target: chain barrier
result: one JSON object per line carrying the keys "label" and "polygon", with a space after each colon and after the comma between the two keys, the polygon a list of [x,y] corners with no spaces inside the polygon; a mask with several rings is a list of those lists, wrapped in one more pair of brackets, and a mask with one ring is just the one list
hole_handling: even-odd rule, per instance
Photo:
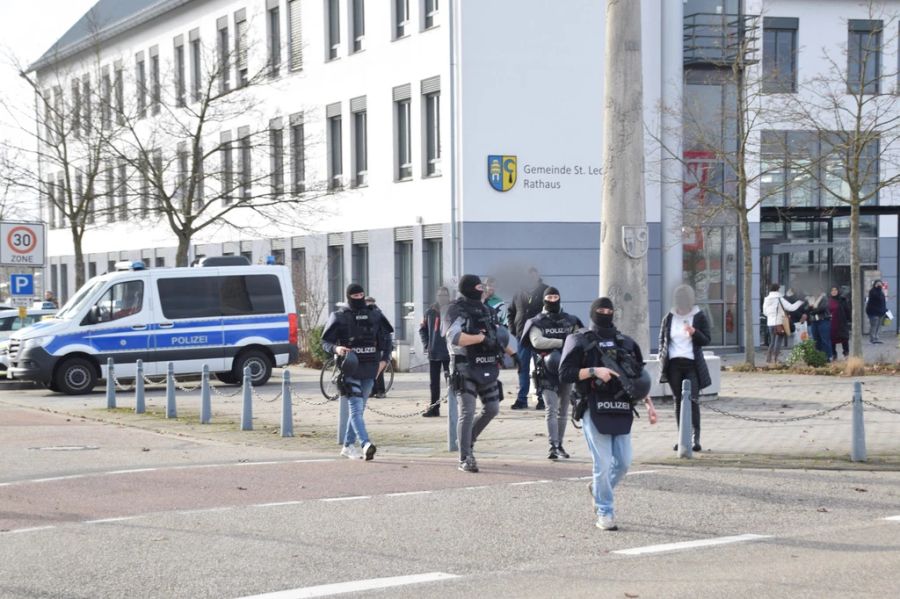
{"label": "chain barrier", "polygon": [[257,390],[255,386],[251,385],[251,390],[253,395],[259,400],[266,403],[271,403],[276,401],[282,397],[282,392],[280,391],[271,399],[267,399],[262,396]]}
{"label": "chain barrier", "polygon": [[129,392],[135,389],[134,383],[128,385],[121,383],[119,379],[114,375],[113,377],[114,383],[117,389],[124,392]]}
{"label": "chain barrier", "polygon": [[878,403],[874,401],[870,400],[862,399],[863,403],[875,409],[880,411],[897,415],[900,415],[900,410],[889,408]]}
{"label": "chain barrier", "polygon": [[233,393],[225,393],[219,390],[219,387],[210,384],[209,386],[213,394],[214,394],[220,397],[227,398],[234,398],[242,393],[242,388],[238,387]]}
{"label": "chain barrier", "polygon": [[751,422],[762,423],[783,423],[794,422],[812,419],[824,416],[837,411],[851,405],[854,400],[850,400],[822,410],[809,414],[784,418],[762,418],[733,413],[710,405],[713,401],[697,402],[700,406],[721,415],[732,418]]}
{"label": "chain barrier", "polygon": [[[425,408],[414,412],[399,414],[393,414],[381,411],[371,406],[371,402],[368,402],[366,406],[366,410],[380,416],[397,419],[405,419],[423,415],[431,409],[433,405],[429,403]],[[448,398],[444,395],[438,405],[448,403]]]}

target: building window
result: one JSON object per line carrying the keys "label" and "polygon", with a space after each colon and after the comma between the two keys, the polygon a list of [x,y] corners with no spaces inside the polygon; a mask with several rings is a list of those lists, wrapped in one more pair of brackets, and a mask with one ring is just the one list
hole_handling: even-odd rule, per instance
{"label": "building window", "polygon": [[97,263],[92,261],[88,263],[88,278],[91,279],[97,276]]}
{"label": "building window", "polygon": [[243,132],[239,137],[240,173],[240,196],[242,200],[246,201],[250,199],[252,187],[252,156],[251,141],[249,132]]}
{"label": "building window", "polygon": [[289,50],[290,70],[295,71],[302,69],[303,57],[303,50],[302,46],[303,42],[302,29],[301,4],[301,0],[289,0],[288,5],[289,39]]}
{"label": "building window", "polygon": [[424,103],[425,117],[424,121],[425,137],[425,163],[424,168],[426,176],[437,176],[441,174],[440,166],[441,156],[440,121],[440,92],[436,91],[424,95]]}
{"label": "building window", "polygon": [[339,245],[328,246],[327,270],[328,272],[328,298],[330,310],[335,310],[338,303],[345,302],[344,295],[344,256],[343,247]]}
{"label": "building window", "polygon": [[848,36],[848,93],[880,94],[881,62],[881,54],[883,23],[879,20],[850,20]]}
{"label": "building window", "polygon": [[107,222],[111,223],[116,221],[115,202],[116,194],[115,175],[114,168],[111,162],[107,162],[105,170],[106,186],[106,200]]}
{"label": "building window", "polygon": [[165,266],[165,258],[163,257],[156,257],[154,266],[157,268],[164,268]]}
{"label": "building window", "polygon": [[191,97],[193,102],[199,102],[201,98],[202,78],[202,69],[201,42],[199,38],[199,34],[196,30],[191,32],[190,36],[191,68]]}
{"label": "building window", "polygon": [[121,126],[125,124],[124,91],[124,70],[120,62],[115,67],[114,77],[115,93],[115,107],[117,124]]}
{"label": "building window", "polygon": [[683,267],[682,280],[696,290],[696,303],[706,315],[711,329],[711,346],[738,346],[738,325],[739,319],[738,308],[738,235],[736,226],[703,226],[686,228],[683,243]]}
{"label": "building window", "polygon": [[177,196],[180,201],[180,210],[182,214],[188,214],[189,210],[188,188],[189,184],[189,155],[186,144],[182,143],[178,145],[177,154]]}
{"label": "building window", "polygon": [[354,186],[358,187],[367,185],[367,110],[365,108],[353,112],[353,152]]}
{"label": "building window", "polygon": [[147,79],[146,66],[142,52],[136,56],[135,68],[137,112],[140,119],[146,117],[147,99]]}
{"label": "building window", "polygon": [[87,136],[91,133],[92,125],[92,103],[93,101],[91,84],[89,75],[85,74],[82,78],[82,104],[83,108],[82,119],[81,118],[83,134]]}
{"label": "building window", "polygon": [[220,146],[222,177],[222,186],[221,195],[223,203],[227,205],[233,201],[234,171],[232,145],[230,134],[223,133],[221,139]]}
{"label": "building window", "polygon": [[162,212],[165,200],[164,176],[163,169],[163,158],[161,150],[157,149],[152,152],[152,167],[151,171],[155,188],[156,204],[156,208],[158,212]]}
{"label": "building window", "polygon": [[141,188],[140,189],[140,211],[141,217],[145,218],[149,215],[151,191],[151,175],[149,161],[146,157],[142,157],[140,161]]}
{"label": "building window", "polygon": [[394,0],[394,34],[395,40],[407,36],[407,28],[409,24],[410,13],[409,6],[409,0]]}
{"label": "building window", "polygon": [[777,18],[765,17],[763,35],[763,92],[768,93],[792,93],[797,91],[797,35],[799,19],[793,18]]}
{"label": "building window", "polygon": [[81,115],[82,111],[81,88],[80,83],[77,79],[73,79],[71,86],[72,97],[71,118],[71,131],[76,139],[80,137],[81,131]]}
{"label": "building window", "polygon": [[[74,208],[77,210],[85,210],[83,182],[83,176],[80,172],[75,174],[75,190],[74,188],[75,203]],[[88,212],[86,212],[84,218],[85,222],[92,222],[92,215]]]}
{"label": "building window", "polygon": [[61,305],[65,303],[68,299],[69,290],[68,289],[69,284],[68,269],[68,265],[64,263],[60,265],[60,279],[59,296],[58,298]]}
{"label": "building window", "polygon": [[235,53],[236,63],[237,87],[242,87],[248,84],[248,26],[245,10],[241,10],[235,13]]}
{"label": "building window", "polygon": [[230,59],[229,55],[230,51],[230,44],[227,17],[224,17],[218,20],[217,41],[217,52],[219,93],[226,93],[230,88]]}
{"label": "building window", "polygon": [[395,241],[395,296],[396,300],[395,307],[395,329],[397,338],[406,340],[407,327],[405,323],[405,318],[408,312],[407,305],[413,303],[413,245],[411,241]]}
{"label": "building window", "polygon": [[426,303],[431,304],[436,301],[436,293],[437,287],[443,285],[443,241],[439,238],[424,239],[423,246],[424,255],[423,266],[423,280]]}
{"label": "building window", "polygon": [[339,0],[327,0],[327,28],[328,60],[337,59],[340,45],[340,17]]}
{"label": "building window", "polygon": [[290,130],[292,182],[292,191],[295,195],[305,192],[305,142],[304,123],[300,117],[295,116],[291,118],[291,125]]}
{"label": "building window", "polygon": [[364,0],[352,0],[351,5],[353,14],[351,19],[352,29],[353,52],[358,52],[362,50],[364,46],[365,32],[365,4]]}
{"label": "building window", "polygon": [[48,211],[48,225],[50,229],[56,229],[56,194],[55,183],[52,179],[46,183],[46,195]]}
{"label": "building window", "polygon": [[271,190],[274,195],[279,196],[284,195],[284,132],[280,120],[271,124],[269,132],[270,142],[271,170],[270,174]]}
{"label": "building window", "polygon": [[342,159],[342,121],[340,113],[328,117],[328,153],[329,159],[328,163],[329,185],[329,189],[336,190],[342,187],[343,166]]}
{"label": "building window", "polygon": [[267,10],[268,30],[268,59],[269,73],[270,77],[277,77],[280,71],[281,63],[281,34],[280,9],[277,4]]}
{"label": "building window", "polygon": [[109,129],[111,125],[112,97],[112,82],[108,67],[103,70],[102,77],[102,83],[101,118],[101,125],[103,129]]}
{"label": "building window", "polygon": [[411,120],[411,103],[409,98],[395,102],[396,137],[397,141],[397,180],[408,180],[412,178],[412,143]]}
{"label": "building window", "polygon": [[369,286],[369,261],[368,244],[352,244],[352,281],[361,285],[364,289],[368,290]]}
{"label": "building window", "polygon": [[424,21],[425,29],[430,29],[436,26],[439,12],[439,0],[424,0]]}
{"label": "building window", "polygon": [[199,144],[194,147],[191,166],[193,181],[193,202],[195,213],[199,213],[202,209],[205,197],[205,179],[204,156],[203,146]]}
{"label": "building window", "polygon": [[120,160],[117,165],[118,175],[118,213],[119,219],[123,222],[127,220],[128,216],[127,210],[128,206],[128,193],[127,170],[126,164],[124,160]]}
{"label": "building window", "polygon": [[[291,251],[291,272],[293,292],[299,314],[303,320],[302,328],[306,328],[308,324],[308,312],[310,308],[308,305],[311,295],[307,287],[306,264],[306,255],[305,248],[293,248]],[[318,313],[313,317],[318,319]]]}
{"label": "building window", "polygon": [[184,48],[181,35],[176,38],[174,49],[174,86],[176,106],[180,107],[184,107],[186,103],[185,96],[186,89],[185,80],[185,59]]}
{"label": "building window", "polygon": [[155,47],[151,49],[150,62],[150,95],[151,111],[153,115],[159,115],[161,107],[161,88],[160,63],[158,53],[158,49]]}

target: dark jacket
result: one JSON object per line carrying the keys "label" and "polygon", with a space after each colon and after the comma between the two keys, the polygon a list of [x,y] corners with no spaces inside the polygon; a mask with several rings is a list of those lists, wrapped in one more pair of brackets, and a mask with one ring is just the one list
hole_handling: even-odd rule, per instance
{"label": "dark jacket", "polygon": [[[331,314],[325,326],[322,336],[322,348],[329,353],[334,354],[337,346],[346,346],[351,347],[355,346],[354,334],[371,337],[366,343],[370,341],[375,345],[377,358],[371,361],[360,358],[360,366],[354,378],[365,379],[375,378],[378,367],[378,361],[389,362],[393,348],[393,342],[391,336],[393,329],[391,325],[380,310],[374,306],[367,306],[358,311],[343,308]],[[364,320],[357,320],[357,314],[361,317],[369,317]]]}
{"label": "dark jacket", "polygon": [[828,300],[829,310],[831,310],[831,301],[837,301],[837,309],[831,312],[832,319],[831,322],[831,336],[832,340],[847,340],[850,336],[850,323],[852,319],[852,314],[851,307],[846,297],[840,296],[835,297],[829,296]]}
{"label": "dark jacket", "polygon": [[[697,369],[698,379],[700,389],[710,386],[712,382],[707,363],[706,363],[702,348],[711,342],[710,325],[705,314],[702,310],[693,315],[692,326],[695,330],[692,339],[695,369]],[[668,383],[667,369],[669,359],[668,352],[673,315],[670,311],[663,319],[661,326],[659,337],[660,383]]]}
{"label": "dark jacket", "polygon": [[544,293],[548,286],[541,279],[533,290],[527,291],[522,291],[515,295],[508,309],[507,317],[510,331],[517,339],[520,339],[526,322],[541,312],[543,308],[543,299]]}
{"label": "dark jacket", "polygon": [[866,312],[867,316],[883,317],[887,311],[885,294],[882,289],[872,287],[869,291],[868,296],[868,300],[866,304]]}
{"label": "dark jacket", "polygon": [[429,360],[434,361],[449,361],[449,351],[447,347],[446,339],[443,334],[440,308],[436,303],[426,310],[425,317],[419,326],[419,334]]}

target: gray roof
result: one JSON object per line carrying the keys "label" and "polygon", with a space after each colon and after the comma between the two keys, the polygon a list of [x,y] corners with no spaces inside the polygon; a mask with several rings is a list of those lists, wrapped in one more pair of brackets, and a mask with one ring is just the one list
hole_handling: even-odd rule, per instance
{"label": "gray roof", "polygon": [[72,56],[94,45],[108,40],[193,0],[98,0],[94,6],[84,15],[35,62],[28,68],[29,72],[41,69]]}

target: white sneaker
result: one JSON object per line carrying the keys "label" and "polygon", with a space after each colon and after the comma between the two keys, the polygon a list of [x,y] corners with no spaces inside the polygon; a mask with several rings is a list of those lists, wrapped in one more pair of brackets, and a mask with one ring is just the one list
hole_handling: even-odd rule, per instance
{"label": "white sneaker", "polygon": [[349,459],[362,459],[363,455],[359,448],[354,445],[350,446],[344,446],[341,451],[340,455]]}
{"label": "white sneaker", "polygon": [[615,520],[614,516],[610,515],[600,515],[597,520],[596,527],[602,530],[609,531],[614,531],[618,530]]}

